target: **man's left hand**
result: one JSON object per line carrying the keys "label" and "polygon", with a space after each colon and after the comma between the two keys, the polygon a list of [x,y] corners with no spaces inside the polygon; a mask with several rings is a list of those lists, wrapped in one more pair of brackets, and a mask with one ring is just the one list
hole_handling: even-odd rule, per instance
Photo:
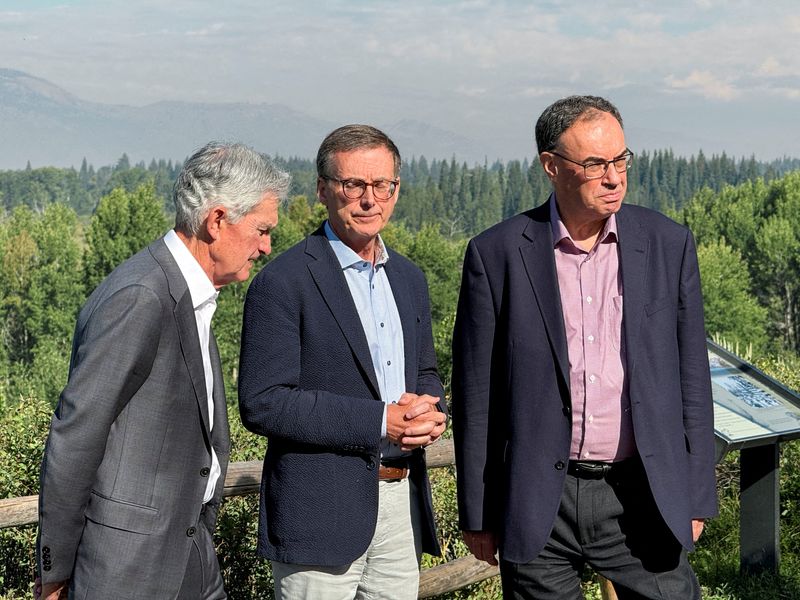
{"label": "man's left hand", "polygon": [[404,392],[397,404],[408,408],[403,418],[409,423],[403,434],[401,445],[402,450],[411,450],[415,448],[427,446],[439,439],[446,427],[446,415],[438,410],[439,398],[426,394],[418,395]]}
{"label": "man's left hand", "polygon": [[701,535],[704,528],[704,519],[692,519],[692,526],[693,542],[697,542]]}

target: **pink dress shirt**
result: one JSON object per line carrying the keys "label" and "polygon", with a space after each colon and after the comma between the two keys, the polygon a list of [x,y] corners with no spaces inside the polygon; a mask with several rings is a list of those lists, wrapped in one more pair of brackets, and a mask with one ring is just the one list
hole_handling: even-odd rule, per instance
{"label": "pink dress shirt", "polygon": [[568,348],[572,413],[572,437],[570,455],[571,460],[615,462],[635,455],[635,446],[625,372],[625,352],[623,330],[623,289],[619,263],[618,240],[615,215],[608,218],[593,248],[587,252],[574,243],[559,215],[554,195],[550,198],[555,261]]}

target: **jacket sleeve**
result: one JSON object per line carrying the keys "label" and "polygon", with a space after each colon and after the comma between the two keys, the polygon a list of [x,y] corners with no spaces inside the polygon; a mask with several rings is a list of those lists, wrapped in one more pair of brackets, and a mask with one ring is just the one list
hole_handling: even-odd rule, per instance
{"label": "jacket sleeve", "polygon": [[[255,278],[248,291],[245,303],[240,360],[239,407],[244,426],[255,433],[296,443],[314,445],[335,451],[375,454],[379,451],[384,404],[370,397],[347,396],[311,386],[301,387],[301,374],[310,370],[319,371],[319,365],[300,364],[314,358],[302,353],[303,343],[301,328],[303,319],[318,319],[320,315],[306,314],[301,307],[299,285],[292,285],[287,274],[267,268]],[[338,348],[331,348],[330,352],[339,352]],[[319,378],[325,377],[326,373],[318,373]]]}
{"label": "jacket sleeve", "polygon": [[39,569],[44,583],[53,582],[70,578],[84,525],[84,513],[98,468],[103,460],[110,429],[118,416],[149,375],[159,343],[162,305],[155,293],[146,287],[136,285],[121,289],[97,306],[83,326],[76,329],[69,380],[61,395],[53,417],[42,463],[39,503]]}
{"label": "jacket sleeve", "polygon": [[476,244],[473,240],[467,247],[453,338],[453,358],[452,405],[458,488],[459,522],[462,530],[492,530],[497,519],[496,496],[500,492],[485,475],[503,466],[489,464],[489,457],[493,455],[489,447],[490,434],[489,425],[491,364],[496,322],[494,306],[485,266]]}
{"label": "jacket sleeve", "polygon": [[695,244],[691,233],[687,233],[681,269],[678,312],[678,341],[681,389],[683,402],[683,424],[689,452],[690,481],[692,518],[703,518],[715,516],[718,512],[716,491],[713,404],[704,324],[703,303]]}
{"label": "jacket sleeve", "polygon": [[421,275],[417,293],[418,312],[420,321],[417,325],[418,368],[417,379],[417,388],[413,391],[418,394],[427,394],[439,398],[438,408],[440,412],[448,413],[443,386],[438,372],[436,356],[432,330],[430,301],[427,285],[423,275]]}

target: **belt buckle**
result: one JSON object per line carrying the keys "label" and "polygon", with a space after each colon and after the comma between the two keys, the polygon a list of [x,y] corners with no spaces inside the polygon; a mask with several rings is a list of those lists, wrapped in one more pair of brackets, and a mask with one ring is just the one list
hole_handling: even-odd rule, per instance
{"label": "belt buckle", "polygon": [[572,463],[574,466],[574,471],[577,476],[592,479],[602,479],[606,477],[611,470],[612,465],[608,463],[595,463],[580,461],[576,461]]}

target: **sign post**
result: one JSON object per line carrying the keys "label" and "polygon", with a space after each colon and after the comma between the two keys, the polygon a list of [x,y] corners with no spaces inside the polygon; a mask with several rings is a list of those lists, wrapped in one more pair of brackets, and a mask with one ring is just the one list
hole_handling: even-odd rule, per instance
{"label": "sign post", "polygon": [[800,437],[800,397],[754,367],[709,340],[708,347],[714,404],[716,445],[718,462],[728,452],[740,450],[740,567],[743,572],[778,571],[780,559],[779,514],[779,443]]}

